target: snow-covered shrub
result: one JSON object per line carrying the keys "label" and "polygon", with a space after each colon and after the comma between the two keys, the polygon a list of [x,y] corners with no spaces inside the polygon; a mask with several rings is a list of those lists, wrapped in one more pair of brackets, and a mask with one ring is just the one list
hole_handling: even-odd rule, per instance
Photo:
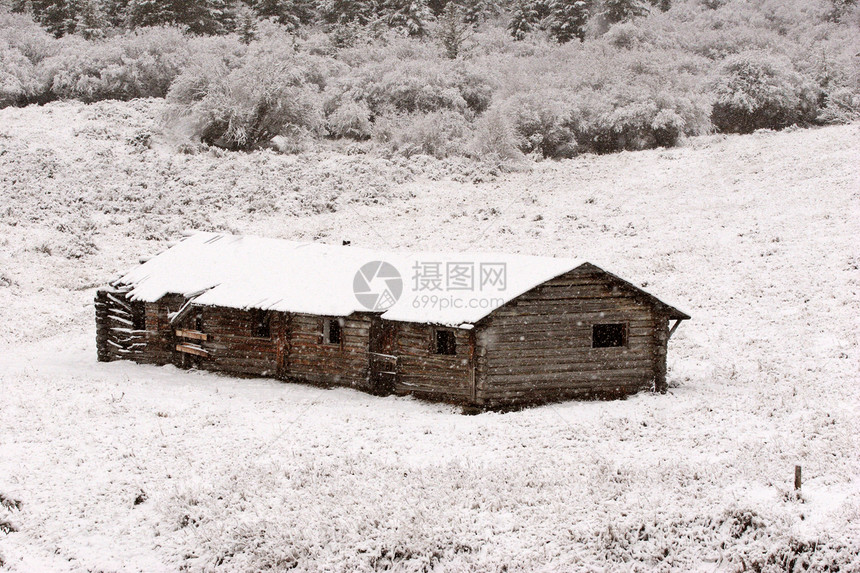
{"label": "snow-covered shrub", "polygon": [[646,29],[641,28],[632,22],[622,22],[612,26],[602,38],[609,44],[617,48],[628,49],[651,42],[652,40],[650,32]]}
{"label": "snow-covered shrub", "polygon": [[0,108],[12,105],[29,103],[45,99],[47,84],[38,68],[38,63],[53,53],[56,47],[56,42],[47,32],[26,16],[10,13],[0,8]]}
{"label": "snow-covered shrub", "polygon": [[53,54],[57,47],[57,43],[54,37],[48,33],[28,16],[9,12],[0,4],[0,46],[5,45],[10,48],[17,50],[33,64],[37,64],[45,58]]}
{"label": "snow-covered shrub", "polygon": [[469,127],[467,121],[461,114],[447,110],[426,113],[398,116],[382,119],[374,134],[376,139],[384,144],[390,149],[407,157],[415,155],[428,155],[440,158],[462,154]]}
{"label": "snow-covered shrub", "polygon": [[189,67],[177,80],[167,95],[170,106],[167,112],[167,120],[181,122],[193,139],[228,149],[250,149],[268,144],[276,136],[299,140],[311,133],[321,133],[324,124],[318,78],[320,66],[317,58],[289,52],[279,54],[266,51],[257,51],[247,55],[237,67],[231,67],[210,56]]}
{"label": "snow-covered shrub", "polygon": [[370,121],[370,110],[365,103],[348,100],[338,105],[333,112],[328,115],[327,121],[328,131],[332,136],[340,138],[349,138],[359,140],[364,140],[369,138],[372,133],[372,127]]}
{"label": "snow-covered shrub", "polygon": [[520,149],[520,138],[504,114],[498,109],[492,109],[475,121],[473,136],[467,147],[468,154],[475,158],[505,169],[514,169],[523,163],[524,156]]}
{"label": "snow-covered shrub", "polygon": [[555,98],[553,94],[546,92],[533,92],[515,95],[503,102],[502,107],[505,115],[517,134],[521,150],[525,153],[537,152],[546,157],[562,157],[574,155],[576,144],[573,132],[565,125],[568,111],[565,105]]}
{"label": "snow-covered shrub", "polygon": [[0,108],[12,105],[24,103],[33,99],[42,91],[43,83],[39,81],[35,66],[19,50],[0,45]]}
{"label": "snow-covered shrub", "polygon": [[458,70],[455,76],[455,80],[458,90],[468,106],[469,110],[477,114],[483,113],[490,107],[493,97],[494,88],[491,82],[485,75],[474,70]]}
{"label": "snow-covered shrub", "polygon": [[59,41],[61,46],[59,52],[42,63],[42,69],[50,80],[52,96],[58,98],[72,98],[90,102],[106,99],[131,99],[141,97],[164,97],[171,83],[187,65],[192,55],[188,39],[179,29],[167,27],[142,28],[101,42],[90,42],[75,36],[68,36]]}
{"label": "snow-covered shrub", "polygon": [[704,132],[708,129],[707,102],[700,98],[694,100],[684,96],[667,93],[654,93],[644,88],[621,88],[600,91],[586,90],[573,97],[569,119],[565,123],[575,135],[577,143],[581,149],[601,153],[675,146],[682,135],[691,135]]}
{"label": "snow-covered shrub", "polygon": [[359,71],[359,75],[349,89],[354,98],[366,101],[372,110],[377,113],[390,109],[405,113],[426,113],[445,109],[460,111],[467,109],[467,104],[461,93],[451,81],[448,68],[433,62],[407,61],[390,65],[394,62],[384,62]]}
{"label": "snow-covered shrub", "polygon": [[152,147],[152,132],[147,129],[139,129],[130,137],[126,139],[126,143],[131,147],[137,151],[143,151]]}
{"label": "snow-covered shrub", "polygon": [[715,97],[711,119],[717,129],[724,132],[748,133],[761,128],[780,129],[794,124],[812,122],[817,112],[817,92],[813,85],[794,70],[787,59],[760,52],[748,52],[727,58],[722,65],[714,85]]}
{"label": "snow-covered shrub", "polygon": [[860,119],[860,94],[855,93],[850,89],[846,87],[840,87],[826,94],[823,101],[823,105],[815,120],[823,124],[836,124],[847,123]]}
{"label": "snow-covered shrub", "polygon": [[357,55],[352,52],[342,53],[339,59],[348,63],[352,69],[338,80],[338,91],[351,99],[365,102],[374,116],[389,113],[426,113],[443,110],[451,110],[463,113],[479,114],[489,107],[494,89],[492,83],[480,68],[449,60],[436,51],[414,46],[401,40],[392,44],[389,51],[368,50],[369,54]]}

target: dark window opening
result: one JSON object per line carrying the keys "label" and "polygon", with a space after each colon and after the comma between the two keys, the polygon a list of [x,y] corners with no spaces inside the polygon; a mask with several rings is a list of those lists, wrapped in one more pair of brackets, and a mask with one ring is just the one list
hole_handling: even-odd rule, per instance
{"label": "dark window opening", "polygon": [[456,338],[454,332],[443,330],[437,330],[435,334],[435,354],[452,355],[456,355]]}
{"label": "dark window opening", "polygon": [[133,324],[132,326],[133,330],[145,330],[145,310],[140,306],[136,305],[132,307],[132,320]]}
{"label": "dark window opening", "polygon": [[203,319],[202,314],[197,314],[194,319],[194,326],[195,330],[200,331],[202,332],[203,328]]}
{"label": "dark window opening", "polygon": [[254,337],[263,338],[271,338],[270,321],[269,313],[261,310],[258,310],[253,312],[252,334]]}
{"label": "dark window opening", "polygon": [[341,344],[342,340],[342,325],[338,319],[329,319],[324,324],[324,341],[330,344]]}
{"label": "dark window opening", "polygon": [[599,348],[622,347],[626,345],[626,326],[622,323],[616,323],[612,324],[597,324],[593,325],[593,329],[592,348]]}

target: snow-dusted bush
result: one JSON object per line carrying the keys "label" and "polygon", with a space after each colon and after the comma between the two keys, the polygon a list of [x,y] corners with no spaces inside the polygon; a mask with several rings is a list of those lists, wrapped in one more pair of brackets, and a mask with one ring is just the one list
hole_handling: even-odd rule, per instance
{"label": "snow-dusted bush", "polygon": [[449,69],[434,62],[410,61],[393,63],[389,61],[373,65],[358,71],[357,77],[346,87],[354,98],[364,100],[375,113],[389,109],[405,113],[426,113],[445,109],[449,110],[464,111],[467,107],[467,103],[456,86],[452,84]]}
{"label": "snow-dusted bush", "polygon": [[485,73],[457,62],[453,62],[432,51],[418,49],[412,50],[397,43],[387,56],[367,61],[355,61],[353,54],[346,54],[346,60],[353,67],[338,83],[340,92],[354,100],[365,102],[374,116],[389,113],[426,113],[443,110],[475,114],[483,112],[492,101],[493,87]]}
{"label": "snow-dusted bush", "polygon": [[393,151],[408,157],[415,155],[428,155],[440,158],[462,154],[469,131],[469,126],[466,120],[461,114],[448,110],[443,110],[423,114],[398,116],[382,118],[376,123],[375,138]]}
{"label": "snow-dusted bush", "polygon": [[473,136],[467,147],[468,154],[473,157],[505,169],[514,169],[523,163],[524,156],[520,149],[521,139],[502,111],[498,109],[492,109],[475,121]]}
{"label": "snow-dusted bush", "polygon": [[650,43],[653,39],[649,30],[643,29],[631,22],[624,22],[613,25],[603,36],[603,40],[615,47],[627,49]]}
{"label": "snow-dusted bush", "polygon": [[814,85],[795,71],[787,59],[760,52],[746,52],[726,59],[722,65],[714,85],[715,97],[711,118],[717,129],[726,132],[748,133],[761,128],[780,129],[794,124],[812,122],[816,116],[818,94]]}
{"label": "snow-dusted bush", "polygon": [[488,77],[483,73],[473,69],[471,70],[456,70],[455,77],[457,88],[465,101],[470,111],[479,114],[485,111],[490,107],[493,98],[494,86]]}
{"label": "snow-dusted bush", "polygon": [[169,104],[165,119],[184,130],[193,139],[228,149],[245,150],[271,144],[274,137],[279,136],[276,147],[288,151],[297,151],[305,148],[310,140],[323,134],[324,122],[321,93],[336,64],[331,58],[311,55],[296,50],[294,37],[284,27],[268,21],[258,28],[259,39],[246,48],[237,46],[227,59],[220,50],[212,50],[196,56],[172,85],[167,96]]}
{"label": "snow-dusted bush", "polygon": [[512,96],[501,105],[505,115],[518,136],[520,148],[524,153],[538,152],[545,157],[559,157],[570,156],[575,152],[576,143],[573,132],[565,125],[568,110],[553,94],[545,92],[534,92]]}
{"label": "snow-dusted bush", "polygon": [[581,149],[600,153],[674,146],[682,136],[703,133],[708,129],[708,105],[704,99],[687,97],[664,92],[653,92],[645,88],[626,88],[622,86],[616,89],[598,90],[584,90],[576,95],[570,105],[571,110],[566,125],[575,135],[577,143]]}
{"label": "snow-dusted bush", "polygon": [[184,71],[168,94],[169,109],[167,115],[169,120],[179,120],[188,130],[191,137],[209,144],[230,149],[250,149],[267,144],[276,136],[282,136],[289,140],[303,140],[309,134],[320,134],[324,124],[318,80],[319,63],[317,58],[289,52],[277,54],[266,51],[258,51],[247,55],[237,67],[233,68],[211,56]]}
{"label": "snow-dusted bush", "polygon": [[856,94],[850,89],[846,87],[840,87],[826,94],[823,100],[823,104],[816,118],[816,121],[823,124],[838,124],[847,123],[860,119],[860,94]]}
{"label": "snow-dusted bush", "polygon": [[47,84],[38,68],[38,63],[53,53],[56,48],[56,42],[51,36],[28,17],[18,14],[12,14],[0,7],[0,108],[10,105],[23,104],[44,99]]}
{"label": "snow-dusted bush", "polygon": [[335,137],[361,140],[368,139],[372,133],[372,126],[370,122],[370,110],[367,105],[362,102],[356,102],[351,100],[347,100],[339,105],[327,118],[327,125],[329,133]]}
{"label": "snow-dusted bush", "polygon": [[16,104],[22,104],[35,98],[43,89],[44,83],[40,81],[36,68],[19,50],[0,45],[0,108]]}
{"label": "snow-dusted bush", "polygon": [[42,67],[50,82],[52,97],[63,99],[78,99],[88,102],[110,99],[126,100],[141,97],[164,97],[173,81],[187,65],[192,55],[189,39],[179,29],[167,27],[156,27],[142,29],[99,42],[90,42],[75,36],[68,36],[59,41],[61,47],[58,53],[42,62]]}
{"label": "snow-dusted bush", "polygon": [[56,51],[57,41],[41,27],[26,15],[13,13],[6,10],[0,4],[0,46],[5,45],[10,48],[17,50],[33,64],[36,64]]}

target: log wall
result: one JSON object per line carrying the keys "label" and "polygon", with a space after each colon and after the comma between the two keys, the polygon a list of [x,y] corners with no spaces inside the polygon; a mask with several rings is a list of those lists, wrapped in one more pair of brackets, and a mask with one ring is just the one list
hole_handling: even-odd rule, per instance
{"label": "log wall", "polygon": [[473,374],[472,361],[474,349],[474,341],[470,330],[458,329],[446,329],[455,333],[456,347],[456,355],[443,355],[435,353],[435,327],[431,325],[408,323],[397,323],[396,350],[398,357],[398,370],[395,392],[401,394],[409,393],[424,397],[462,402],[471,402],[472,378]]}
{"label": "log wall", "polygon": [[[655,309],[653,304],[633,289],[618,283],[594,266],[575,270],[541,285],[494,311],[477,329],[477,369],[476,396],[478,403],[489,405],[519,402],[535,402],[587,394],[622,395],[652,386],[658,373],[659,356],[665,357],[665,340],[656,334],[658,325],[667,321]],[[592,348],[592,325],[623,322],[627,329],[625,346],[610,348]]]}
{"label": "log wall", "polygon": [[369,391],[369,337],[371,321],[369,316],[355,314],[341,319],[341,344],[330,344],[323,341],[324,321],[331,319],[312,315],[294,314],[291,318],[289,333],[289,352],[287,358],[285,377],[329,385],[349,386]]}
{"label": "log wall", "polygon": [[[138,362],[162,365],[166,364],[239,374],[295,379],[324,384],[346,386],[369,390],[369,340],[370,316],[358,314],[342,319],[342,342],[338,344],[323,343],[323,320],[329,320],[316,316],[272,312],[269,318],[270,337],[261,337],[254,334],[256,314],[251,311],[222,307],[194,306],[186,316],[174,324],[170,324],[170,315],[183,308],[187,301],[182,295],[167,295],[153,303],[134,303],[126,300],[123,292],[106,289],[98,292],[95,300],[98,360],[132,359]],[[145,318],[145,330],[135,331],[134,351],[125,347],[132,324],[132,308],[136,308]]]}
{"label": "log wall", "polygon": [[[272,313],[269,319],[270,335],[266,337],[255,336],[256,313],[246,310],[212,306],[195,307],[182,322],[179,335],[174,337],[177,345],[183,344],[192,350],[201,349],[205,355],[188,352],[187,362],[202,369],[245,375],[269,376],[274,377],[278,374],[278,351],[277,340],[283,318],[283,313]],[[201,335],[196,334],[197,320],[198,314],[202,322],[200,331]],[[181,335],[185,330],[190,331],[185,336]]]}
{"label": "log wall", "polygon": [[186,299],[180,295],[166,295],[156,302],[145,302],[146,322],[146,350],[138,361],[144,363],[160,365],[171,364],[180,365],[175,350],[175,340],[172,327],[169,321],[169,313],[178,311],[186,303]]}

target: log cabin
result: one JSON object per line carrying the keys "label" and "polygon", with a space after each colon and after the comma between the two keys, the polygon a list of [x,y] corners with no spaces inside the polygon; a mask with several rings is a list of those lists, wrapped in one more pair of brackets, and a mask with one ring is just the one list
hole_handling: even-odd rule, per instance
{"label": "log cabin", "polygon": [[485,408],[537,403],[577,397],[620,396],[646,389],[666,391],[668,341],[680,323],[691,317],[638,287],[590,263],[574,259],[490,253],[383,253],[354,247],[197,232],[127,272],[95,295],[98,360],[128,359],[144,364],[167,365],[354,388],[381,395],[397,393]]}

